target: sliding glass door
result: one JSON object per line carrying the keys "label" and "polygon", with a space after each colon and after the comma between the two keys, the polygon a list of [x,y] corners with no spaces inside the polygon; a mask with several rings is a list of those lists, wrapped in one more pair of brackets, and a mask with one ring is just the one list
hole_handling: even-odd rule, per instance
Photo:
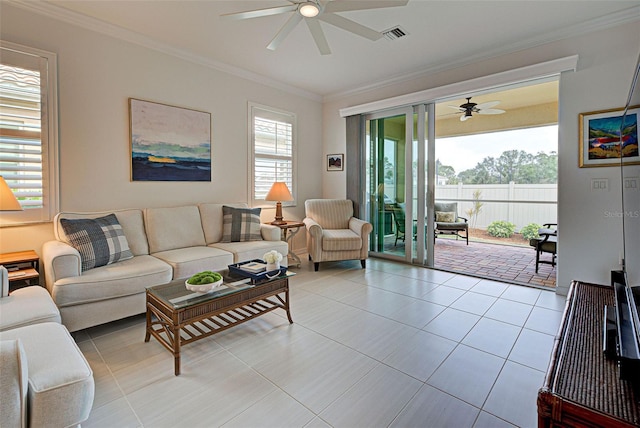
{"label": "sliding glass door", "polygon": [[428,229],[426,224],[428,155],[427,108],[423,105],[368,115],[365,124],[365,173],[366,197],[364,202],[366,217],[374,226],[370,241],[370,252],[379,257],[401,260],[423,265],[428,264]]}

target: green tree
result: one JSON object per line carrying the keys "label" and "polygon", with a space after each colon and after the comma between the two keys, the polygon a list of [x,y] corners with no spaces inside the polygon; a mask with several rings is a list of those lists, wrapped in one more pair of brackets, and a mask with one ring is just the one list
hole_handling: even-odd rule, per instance
{"label": "green tree", "polygon": [[457,181],[457,176],[455,170],[452,166],[442,164],[438,158],[436,161],[436,175],[445,177],[447,180],[447,184],[457,184],[458,180]]}
{"label": "green tree", "polygon": [[495,164],[495,159],[492,157],[486,157],[483,161],[479,163],[472,169],[463,171],[458,176],[460,182],[471,184],[494,184],[499,182],[498,177],[498,173]]}
{"label": "green tree", "polygon": [[520,184],[536,184],[557,183],[557,152],[548,153],[540,152],[534,155],[521,150],[510,150],[502,153],[498,158],[486,157],[473,168],[460,172],[457,177],[460,182],[471,184],[496,184],[514,182]]}
{"label": "green tree", "polygon": [[536,165],[540,171],[540,175],[537,183],[557,183],[558,162],[558,158],[557,153],[554,151],[549,154],[543,153],[545,152],[540,152],[536,155],[535,160]]}
{"label": "green tree", "polygon": [[495,162],[496,169],[499,175],[499,183],[520,182],[519,178],[520,169],[524,166],[533,163],[533,155],[521,150],[512,150],[503,152]]}

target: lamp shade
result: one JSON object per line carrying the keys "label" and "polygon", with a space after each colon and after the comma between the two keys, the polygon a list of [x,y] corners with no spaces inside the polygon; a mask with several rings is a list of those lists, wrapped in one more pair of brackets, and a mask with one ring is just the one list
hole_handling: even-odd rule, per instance
{"label": "lamp shade", "polygon": [[275,182],[268,193],[265,198],[266,201],[292,201],[293,198],[285,182]]}
{"label": "lamp shade", "polygon": [[7,184],[2,176],[0,176],[0,211],[21,211],[22,207],[16,198],[14,194]]}

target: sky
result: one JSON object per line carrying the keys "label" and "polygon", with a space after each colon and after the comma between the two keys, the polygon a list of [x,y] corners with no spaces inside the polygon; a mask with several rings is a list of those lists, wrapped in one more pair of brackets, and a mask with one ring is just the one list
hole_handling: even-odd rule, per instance
{"label": "sky", "polygon": [[499,157],[504,151],[513,150],[521,150],[533,154],[543,151],[548,154],[552,151],[558,152],[558,129],[556,124],[551,126],[505,131],[477,135],[443,138],[436,139],[436,158],[444,165],[452,166],[457,173],[473,168],[486,157]]}

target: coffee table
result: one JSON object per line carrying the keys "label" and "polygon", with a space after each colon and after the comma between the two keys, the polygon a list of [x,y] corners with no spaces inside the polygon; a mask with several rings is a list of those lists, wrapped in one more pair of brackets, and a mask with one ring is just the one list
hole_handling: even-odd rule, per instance
{"label": "coffee table", "polygon": [[175,280],[167,284],[149,287],[146,290],[146,329],[145,342],[149,341],[151,336],[155,337],[160,343],[174,355],[174,372],[176,376],[180,374],[180,354],[181,346],[207,337],[279,308],[285,309],[289,323],[293,323],[290,312],[289,301],[289,278],[295,274],[288,271],[272,278],[266,278],[253,285],[250,278],[245,278],[225,271],[221,273],[224,279],[224,286],[211,293],[196,293],[186,289],[185,279]]}

